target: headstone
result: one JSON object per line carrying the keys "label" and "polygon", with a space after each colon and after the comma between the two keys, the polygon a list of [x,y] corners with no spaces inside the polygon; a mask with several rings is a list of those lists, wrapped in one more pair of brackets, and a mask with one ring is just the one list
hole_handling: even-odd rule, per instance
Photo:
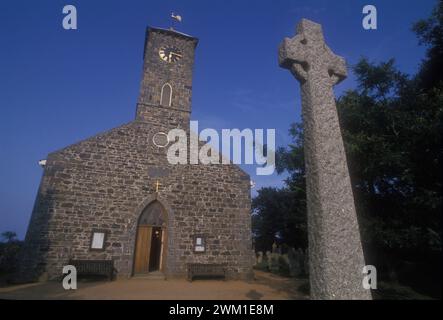
{"label": "headstone", "polygon": [[276,259],[276,254],[272,252],[268,251],[266,251],[266,260],[268,265],[268,269],[272,272],[278,272],[278,259]]}
{"label": "headstone", "polygon": [[291,39],[285,38],[279,49],[279,63],[281,67],[289,69],[301,84],[302,106],[303,119],[307,193],[309,248],[309,258],[311,298],[316,299],[371,299],[371,293],[362,286],[364,259],[351,185],[336,107],[333,86],[347,77],[345,60],[333,53],[324,41],[321,25],[303,18],[297,27],[296,35]]}
{"label": "headstone", "polygon": [[261,251],[258,252],[257,260],[257,264],[261,264],[263,261],[263,252]]}
{"label": "headstone", "polygon": [[289,259],[288,254],[286,254],[278,253],[277,255],[278,267],[279,268],[278,270],[279,274],[287,276],[290,276],[290,263]]}
{"label": "headstone", "polygon": [[272,252],[275,253],[277,252],[277,248],[278,248],[277,244],[274,242],[272,245]]}

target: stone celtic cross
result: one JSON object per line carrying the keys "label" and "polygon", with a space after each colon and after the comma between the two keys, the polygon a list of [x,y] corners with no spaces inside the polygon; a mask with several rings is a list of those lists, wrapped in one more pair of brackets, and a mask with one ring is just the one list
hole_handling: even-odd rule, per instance
{"label": "stone celtic cross", "polygon": [[362,271],[365,264],[349,174],[333,91],[333,86],[347,77],[345,60],[332,52],[324,41],[321,25],[303,18],[297,27],[296,37],[284,39],[279,49],[279,65],[287,69],[301,82],[302,110],[304,132],[309,244],[309,259],[311,294],[312,299],[371,299],[371,293],[362,286],[363,275]]}

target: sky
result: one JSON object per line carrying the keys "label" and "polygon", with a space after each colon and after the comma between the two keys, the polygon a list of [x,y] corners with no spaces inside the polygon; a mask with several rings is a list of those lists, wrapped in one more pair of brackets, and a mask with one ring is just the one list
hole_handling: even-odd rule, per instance
{"label": "sky", "polygon": [[[0,3],[0,231],[15,231],[22,240],[27,228],[42,174],[37,162],[51,152],[134,119],[142,70],[142,57],[146,25],[167,28],[171,26],[170,13],[175,12],[183,17],[182,23],[176,26],[177,30],[199,38],[194,69],[192,111],[192,120],[199,120],[199,128],[230,129],[276,129],[276,146],[286,146],[291,142],[288,132],[290,124],[300,120],[301,103],[299,85],[289,72],[278,67],[277,50],[282,39],[294,36],[296,23],[302,18],[308,18],[322,24],[327,44],[337,54],[344,57],[350,67],[363,57],[379,63],[393,57],[401,71],[411,74],[415,73],[425,52],[411,30],[412,23],[429,16],[436,0],[411,1],[307,0],[218,1],[212,0],[152,1],[148,0],[118,1],[109,0],[53,1],[34,1],[8,0]],[[256,183],[254,191],[265,186],[283,186],[284,175],[255,176],[255,166],[242,166]],[[364,30],[362,26],[362,9],[367,3],[377,7],[378,30]],[[62,26],[63,15],[62,8],[69,3],[77,8],[78,30],[65,30]],[[355,78],[351,71],[349,77],[335,88],[336,96],[356,87]]]}

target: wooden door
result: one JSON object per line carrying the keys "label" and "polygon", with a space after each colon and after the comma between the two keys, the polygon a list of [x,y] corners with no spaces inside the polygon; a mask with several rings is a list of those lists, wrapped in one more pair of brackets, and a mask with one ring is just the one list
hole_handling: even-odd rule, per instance
{"label": "wooden door", "polygon": [[136,250],[134,266],[134,273],[145,273],[149,272],[149,261],[151,245],[152,231],[152,227],[148,226],[142,226],[144,225],[138,227],[136,246]]}
{"label": "wooden door", "polygon": [[160,257],[160,271],[164,273],[165,269],[164,267],[166,259],[167,247],[168,239],[166,229],[163,229],[162,232],[161,252]]}

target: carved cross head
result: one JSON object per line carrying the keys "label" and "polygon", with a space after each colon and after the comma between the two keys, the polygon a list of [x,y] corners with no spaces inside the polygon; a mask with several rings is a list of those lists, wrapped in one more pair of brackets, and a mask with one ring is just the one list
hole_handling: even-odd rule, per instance
{"label": "carved cross head", "polygon": [[342,57],[335,55],[325,43],[321,25],[312,21],[303,18],[297,27],[296,34],[293,38],[285,38],[279,49],[279,65],[284,68],[289,69],[299,81],[303,83],[308,80],[310,74],[315,74],[316,76],[327,77],[331,80],[331,85],[335,85],[345,79],[347,75],[346,62]]}

